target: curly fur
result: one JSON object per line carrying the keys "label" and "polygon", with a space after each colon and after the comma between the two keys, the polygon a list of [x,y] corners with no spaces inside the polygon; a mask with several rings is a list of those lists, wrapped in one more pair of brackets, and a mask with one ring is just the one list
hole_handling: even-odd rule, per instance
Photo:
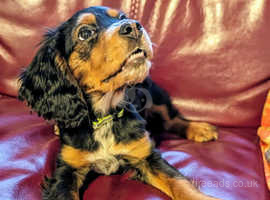
{"label": "curly fur", "polygon": [[56,61],[57,56],[59,56],[64,53],[62,48],[58,48],[65,45],[60,43],[63,39],[62,26],[55,32],[50,31],[46,36],[41,48],[40,48],[32,62],[27,69],[21,74],[20,78],[21,86],[19,90],[19,99],[23,101],[25,100],[32,109],[45,119],[49,120],[53,119],[60,126],[73,128],[79,126],[84,121],[89,122],[87,103],[85,101],[82,97],[83,95],[81,89],[72,77],[65,62],[60,63]]}
{"label": "curly fur", "polygon": [[[127,85],[142,82],[149,70],[149,56],[152,52],[151,44],[148,36],[142,27],[138,22],[121,17],[123,13],[104,7],[91,7],[80,11],[64,23],[54,30],[49,31],[45,36],[40,48],[32,62],[20,77],[19,99],[26,102],[40,116],[47,120],[54,120],[59,128],[60,133],[61,149],[57,158],[57,166],[52,177],[46,177],[42,186],[42,200],[78,200],[90,179],[91,175],[99,173],[106,174],[119,173],[129,170],[133,171],[132,178],[154,186],[174,199],[202,199],[212,199],[202,195],[189,183],[183,177],[176,169],[168,164],[155,149],[147,131],[145,121],[136,111],[135,107],[139,108],[143,105],[139,98],[144,94],[139,94],[133,103],[126,105],[123,117],[115,117],[121,108],[122,100],[126,100],[125,93]],[[189,127],[191,123],[183,118],[173,106],[167,93],[147,78],[141,85],[136,85],[149,91],[153,98],[154,105],[140,112],[152,126],[160,129],[148,127],[151,131],[161,132],[162,130],[173,131],[183,134]],[[92,40],[80,41],[75,33],[74,27],[78,26],[78,20],[88,15],[86,22],[96,24],[91,26],[87,24],[83,25],[96,31]],[[113,116],[113,120],[96,130],[92,126],[92,122],[109,114]],[[205,133],[199,135],[211,140],[216,133],[207,123],[199,126]],[[91,82],[92,76],[100,67],[104,68],[100,71],[108,74],[107,78],[99,77],[102,82],[95,81]],[[132,52],[140,56],[137,60],[131,62],[130,71],[123,68]],[[103,65],[93,66],[90,61],[92,48],[95,48],[95,63],[108,62]],[[106,53],[110,52],[113,56],[103,58],[105,47],[109,49]],[[100,40],[98,33],[107,36],[107,40]],[[76,64],[76,69],[71,69],[70,62]],[[193,127],[191,135],[195,136],[196,132]],[[90,67],[92,71],[86,76],[85,72],[89,72]],[[109,64],[115,60],[113,67]],[[115,54],[116,49],[121,53]],[[87,33],[81,37],[87,37]],[[94,90],[90,86],[98,88]],[[75,71],[82,68],[79,72]],[[99,84],[106,85],[101,87]]]}

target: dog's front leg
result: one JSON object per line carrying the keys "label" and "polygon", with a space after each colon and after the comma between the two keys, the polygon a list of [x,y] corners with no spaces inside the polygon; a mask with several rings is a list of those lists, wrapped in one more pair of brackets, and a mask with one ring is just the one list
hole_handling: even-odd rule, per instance
{"label": "dog's front leg", "polygon": [[66,164],[61,164],[61,166],[57,167],[52,178],[46,178],[46,179],[43,185],[42,195],[42,199],[45,200],[79,200],[79,190],[82,185],[84,180],[86,176],[89,171],[89,168],[85,168],[75,169],[71,167]]}
{"label": "dog's front leg", "polygon": [[142,162],[136,166],[136,171],[134,177],[135,178],[140,180],[157,188],[168,195],[174,200],[217,200],[216,198],[210,197],[205,195],[200,192],[186,179],[179,173],[177,169],[168,164],[165,160],[161,158],[161,156],[158,152],[154,152]]}
{"label": "dog's front leg", "polygon": [[[172,101],[169,95],[165,90],[161,88],[154,82],[148,77],[141,86],[145,94],[140,93],[136,94],[137,98],[135,103],[141,99],[145,99],[143,100],[148,101],[150,100],[145,97],[150,96],[152,97],[152,105],[149,107],[142,107],[136,104],[137,108],[141,111],[142,116],[146,119],[147,123],[147,128],[151,133],[153,137],[158,139],[159,134],[161,134],[165,131],[170,133],[174,133],[180,136],[183,136],[190,140],[198,142],[205,142],[219,139],[218,138],[218,132],[215,126],[208,123],[202,122],[197,122],[186,120],[181,114],[172,102]],[[147,96],[146,93],[150,93]]]}

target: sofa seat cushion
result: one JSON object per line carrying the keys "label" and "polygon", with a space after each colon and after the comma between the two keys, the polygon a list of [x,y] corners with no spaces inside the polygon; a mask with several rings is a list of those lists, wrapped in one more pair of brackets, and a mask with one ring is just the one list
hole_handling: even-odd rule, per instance
{"label": "sofa seat cushion", "polygon": [[[263,173],[263,167],[256,134],[256,129],[252,128],[239,129],[233,128],[220,128],[220,137],[218,141],[200,144],[182,139],[170,134],[165,134],[159,148],[164,158],[170,163],[176,167],[198,187],[205,193],[211,195],[224,199],[237,200],[246,199],[254,200],[255,199],[266,200],[270,198],[266,185]],[[59,142],[58,137],[53,134],[52,126],[34,114],[30,115],[30,110],[23,104],[14,98],[0,96],[0,199],[10,200],[23,199],[39,200],[41,192],[40,187],[44,175],[50,175],[54,168],[56,155],[59,150]],[[116,176],[101,176],[90,184],[84,195],[84,199],[88,199],[105,200],[110,199],[114,200],[161,199],[170,199],[156,189],[136,181],[128,180],[126,176]]]}

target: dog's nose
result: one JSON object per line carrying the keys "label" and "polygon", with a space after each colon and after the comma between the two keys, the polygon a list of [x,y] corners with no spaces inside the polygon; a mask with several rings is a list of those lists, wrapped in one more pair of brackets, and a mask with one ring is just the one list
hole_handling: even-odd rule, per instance
{"label": "dog's nose", "polygon": [[121,25],[119,32],[123,37],[128,37],[126,38],[134,39],[136,40],[141,38],[142,34],[142,27],[139,22],[135,22],[137,21],[133,22],[125,22],[125,23]]}

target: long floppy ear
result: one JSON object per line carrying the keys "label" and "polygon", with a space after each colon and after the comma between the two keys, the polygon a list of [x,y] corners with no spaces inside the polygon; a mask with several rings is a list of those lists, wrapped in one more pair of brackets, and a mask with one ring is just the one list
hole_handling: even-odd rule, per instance
{"label": "long floppy ear", "polygon": [[47,34],[47,37],[43,43],[29,67],[21,74],[20,79],[21,84],[18,97],[22,101],[26,101],[30,107],[45,119],[56,121],[60,127],[75,128],[84,122],[88,123],[89,121],[87,105],[83,97],[82,91],[72,76],[66,63],[65,58],[61,57],[59,52],[56,47],[59,46],[57,39],[58,37],[57,32],[52,32]]}

